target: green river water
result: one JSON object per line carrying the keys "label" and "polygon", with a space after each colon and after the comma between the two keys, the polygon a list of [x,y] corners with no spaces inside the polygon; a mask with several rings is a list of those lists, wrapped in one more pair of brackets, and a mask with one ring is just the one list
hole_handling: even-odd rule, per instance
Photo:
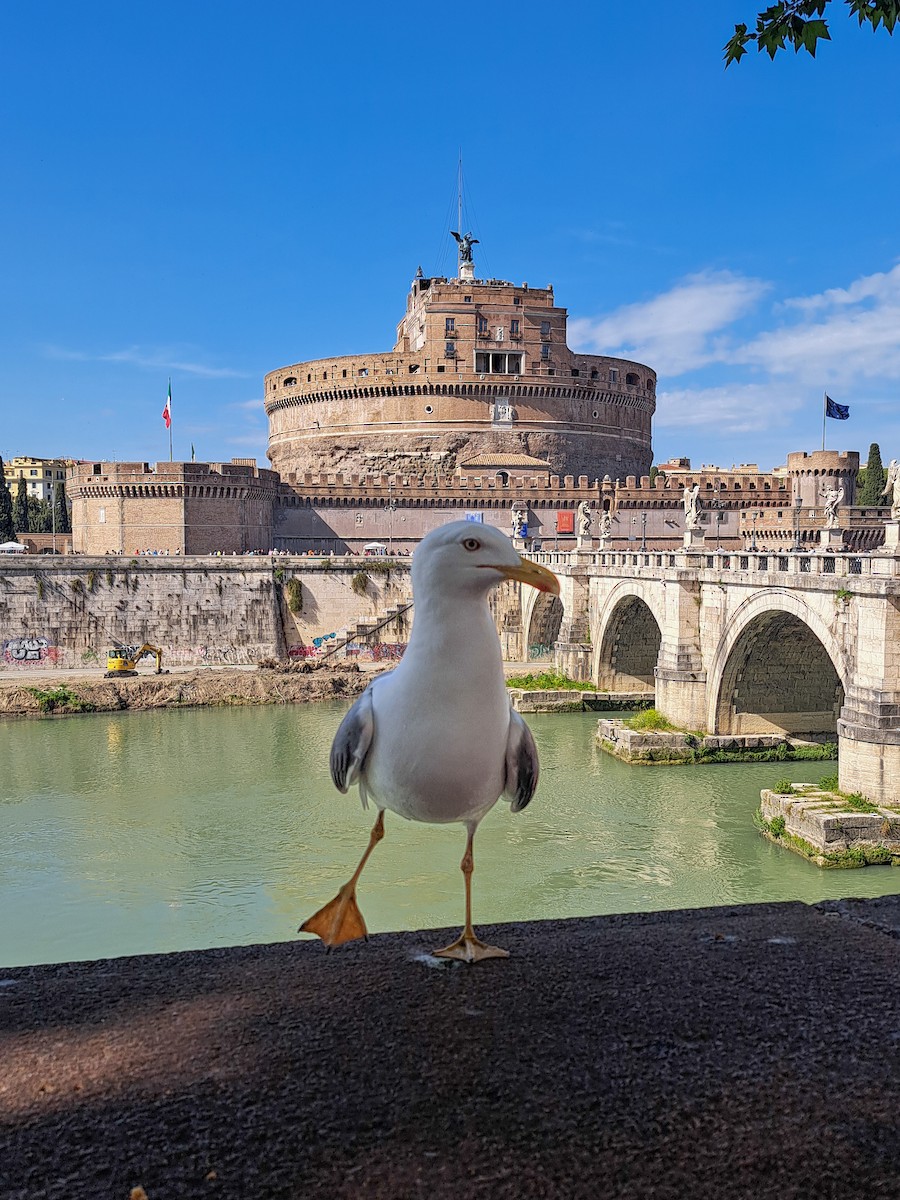
{"label": "green river water", "polygon": [[[365,848],[374,814],[362,812],[355,790],[345,798],[333,789],[326,769],[330,741],[346,705],[335,704],[131,713],[0,723],[0,966],[7,966],[292,939],[299,923],[336,892]],[[597,751],[592,744],[595,714],[529,717],[543,761],[539,792],[527,811],[514,817],[502,802],[485,819],[475,840],[474,912],[477,923],[738,903],[882,895],[900,889],[900,874],[890,867],[824,872],[761,838],[751,823],[761,788],[781,778],[812,782],[836,770],[833,763],[631,768]],[[366,868],[358,896],[371,932],[460,925],[462,921],[464,827],[409,824],[388,813],[385,836]]]}

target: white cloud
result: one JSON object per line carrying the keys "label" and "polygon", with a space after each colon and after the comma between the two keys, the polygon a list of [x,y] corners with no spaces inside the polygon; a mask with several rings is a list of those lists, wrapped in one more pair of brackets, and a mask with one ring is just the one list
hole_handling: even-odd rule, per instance
{"label": "white cloud", "polygon": [[256,399],[235,402],[228,405],[229,408],[234,409],[243,410],[261,415],[264,415],[264,401],[261,397]]}
{"label": "white cloud", "polygon": [[805,382],[848,386],[857,380],[900,379],[900,269],[899,265],[890,272],[861,277],[845,289],[829,289],[820,294],[791,300],[784,306],[787,311],[796,310],[802,315],[798,321],[761,333],[735,354],[735,361],[762,368],[778,376],[789,376]]}
{"label": "white cloud", "polygon": [[569,322],[570,341],[574,348],[636,359],[654,367],[662,377],[675,376],[714,362],[728,361],[731,353],[730,341],[721,334],[755,306],[770,286],[766,282],[725,271],[707,271],[689,277],[668,291],[648,301],[625,306],[603,317],[576,319]]}
{"label": "white cloud", "polygon": [[223,378],[247,378],[249,373],[226,367],[213,367],[203,363],[180,358],[181,350],[143,349],[137,345],[120,350],[104,353],[90,353],[53,346],[45,346],[44,351],[49,358],[72,361],[120,363],[148,369],[212,379]]}
{"label": "white cloud", "polygon": [[889,272],[876,273],[856,280],[847,289],[835,288],[816,295],[788,299],[785,303],[785,307],[793,307],[808,311],[829,307],[857,304],[868,299],[885,300],[900,299],[900,263]]}
{"label": "white cloud", "polygon": [[788,426],[794,413],[806,403],[806,397],[795,389],[782,383],[750,383],[696,388],[665,389],[658,393],[655,425],[659,428],[678,428],[701,427],[718,435],[752,433]]}

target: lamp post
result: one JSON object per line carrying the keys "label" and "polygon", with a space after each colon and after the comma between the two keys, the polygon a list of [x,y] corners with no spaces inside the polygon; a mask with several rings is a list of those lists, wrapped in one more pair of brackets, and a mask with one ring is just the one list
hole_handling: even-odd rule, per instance
{"label": "lamp post", "polygon": [[794,544],[792,548],[795,552],[802,551],[802,546],[800,540],[800,517],[802,506],[802,497],[798,495],[794,501]]}
{"label": "lamp post", "polygon": [[54,555],[57,549],[56,542],[55,504],[54,481],[49,482],[49,493],[51,509],[52,529],[52,546]]}
{"label": "lamp post", "polygon": [[392,481],[389,480],[389,495],[388,502],[386,506],[386,510],[389,515],[389,554],[392,554],[393,529],[395,506],[392,495]]}
{"label": "lamp post", "polygon": [[756,538],[757,518],[761,515],[758,510],[754,510],[751,515],[753,524],[750,549],[752,553],[757,551],[757,536]]}

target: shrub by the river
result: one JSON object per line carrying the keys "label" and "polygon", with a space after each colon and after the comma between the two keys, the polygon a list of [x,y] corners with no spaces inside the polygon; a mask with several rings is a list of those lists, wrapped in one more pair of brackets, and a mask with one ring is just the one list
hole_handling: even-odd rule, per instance
{"label": "shrub by the river", "polygon": [[95,707],[92,703],[83,700],[65,684],[52,689],[28,688],[37,700],[40,710],[45,713],[52,713],[58,708],[63,708],[70,712],[93,712]]}

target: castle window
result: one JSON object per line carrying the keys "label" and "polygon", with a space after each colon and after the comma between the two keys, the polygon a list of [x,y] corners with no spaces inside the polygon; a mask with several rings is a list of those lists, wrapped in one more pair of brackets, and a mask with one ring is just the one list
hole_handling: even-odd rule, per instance
{"label": "castle window", "polygon": [[619,373],[617,368],[610,368],[609,373],[609,383],[617,383]]}
{"label": "castle window", "polygon": [[547,342],[541,345],[540,356],[542,360],[549,360],[550,356],[550,346]]}
{"label": "castle window", "polygon": [[444,364],[438,364],[437,367],[437,372],[440,373],[444,373],[446,369]]}
{"label": "castle window", "polygon": [[467,303],[472,303],[472,296],[464,296],[464,302]]}
{"label": "castle window", "polygon": [[550,337],[550,321],[542,321],[541,324],[540,331],[541,337]]}
{"label": "castle window", "polygon": [[455,318],[449,317],[445,319],[445,332],[450,333],[455,332]]}
{"label": "castle window", "polygon": [[520,335],[520,320],[518,319],[511,319],[510,324],[510,333],[511,337],[516,337]]}
{"label": "castle window", "polygon": [[425,410],[426,414],[430,414],[429,415],[433,413],[433,406],[429,404],[425,406]]}
{"label": "castle window", "polygon": [[595,367],[591,370],[590,377],[592,380],[598,378],[598,371]]}
{"label": "castle window", "polygon": [[409,364],[409,373],[417,373],[419,370],[419,364]]}
{"label": "castle window", "polygon": [[576,368],[572,368],[571,373],[573,378],[574,377],[579,377],[580,375],[580,370]]}
{"label": "castle window", "polygon": [[513,304],[518,307],[521,303],[521,299],[519,296],[515,296],[513,300]]}
{"label": "castle window", "polygon": [[347,377],[347,371],[346,369],[342,369],[342,377],[345,378]]}
{"label": "castle window", "polygon": [[456,351],[455,344],[451,341],[445,342],[445,351],[444,356],[447,358],[454,358],[456,355]]}
{"label": "castle window", "polygon": [[486,336],[489,332],[489,324],[488,320],[485,316],[479,315],[476,322],[476,331],[479,336]]}
{"label": "castle window", "polygon": [[630,372],[626,374],[626,385],[632,386],[636,386],[640,383],[639,377],[636,373]]}
{"label": "castle window", "polygon": [[475,367],[476,373],[483,374],[489,373],[496,374],[521,374],[521,354],[497,352],[477,352],[475,356]]}
{"label": "castle window", "polygon": [[296,377],[291,376],[284,379],[283,386],[287,387],[296,385],[297,381]]}
{"label": "castle window", "polygon": [[648,377],[646,384],[646,389],[652,392],[654,389],[654,381]]}
{"label": "castle window", "polygon": [[307,377],[307,382],[311,382],[311,378],[312,378],[311,374],[308,374]]}
{"label": "castle window", "polygon": [[599,417],[599,411],[597,410],[593,410],[592,415],[595,420]]}

